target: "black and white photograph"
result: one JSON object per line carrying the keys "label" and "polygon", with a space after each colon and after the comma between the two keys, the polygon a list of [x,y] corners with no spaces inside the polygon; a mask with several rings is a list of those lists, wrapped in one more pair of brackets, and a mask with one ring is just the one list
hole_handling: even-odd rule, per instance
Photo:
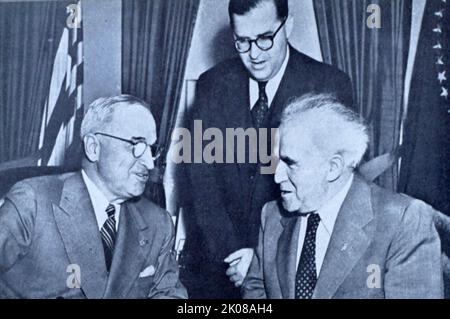
{"label": "black and white photograph", "polygon": [[[0,0],[0,299],[180,299],[174,313],[207,316],[230,314],[272,314],[272,299],[450,299],[450,0]],[[225,300],[221,308],[208,305],[208,300]]]}

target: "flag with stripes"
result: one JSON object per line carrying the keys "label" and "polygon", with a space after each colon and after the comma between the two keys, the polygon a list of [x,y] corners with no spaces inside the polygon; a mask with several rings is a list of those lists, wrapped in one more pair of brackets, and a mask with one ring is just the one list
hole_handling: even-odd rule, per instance
{"label": "flag with stripes", "polygon": [[39,153],[38,166],[55,166],[64,164],[69,153],[80,145],[79,136],[78,138],[83,112],[83,102],[82,98],[83,88],[83,51],[82,30],[81,7],[79,2],[74,11],[74,5],[67,6],[67,15],[76,15],[79,23],[75,25],[67,24],[64,28],[55,58],[53,68],[49,92],[42,117],[39,144]]}

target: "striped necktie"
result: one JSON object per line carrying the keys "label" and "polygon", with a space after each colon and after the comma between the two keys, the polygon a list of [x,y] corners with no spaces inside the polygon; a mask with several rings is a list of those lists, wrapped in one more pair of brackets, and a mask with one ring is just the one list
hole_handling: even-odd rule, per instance
{"label": "striped necktie", "polygon": [[103,244],[106,266],[109,273],[110,270],[114,248],[115,243],[116,231],[115,208],[113,204],[109,204],[106,210],[108,217],[104,223],[101,229],[102,244]]}

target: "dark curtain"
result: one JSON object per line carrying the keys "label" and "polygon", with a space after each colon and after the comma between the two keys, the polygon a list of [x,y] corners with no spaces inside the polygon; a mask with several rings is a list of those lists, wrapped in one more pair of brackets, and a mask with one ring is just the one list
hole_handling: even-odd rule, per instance
{"label": "dark curtain", "polygon": [[162,178],[165,167],[165,160],[176,118],[184,76],[185,67],[199,4],[199,0],[155,0],[151,1],[137,0],[123,0],[123,59],[122,68],[123,72],[122,85],[122,92],[142,98],[150,104],[158,129],[158,142],[162,149],[163,153],[156,163],[156,167],[153,173],[155,183],[149,192],[152,198],[162,206],[165,206],[162,184]]}
{"label": "dark curtain", "polygon": [[25,158],[33,155],[37,150],[38,146],[42,113],[49,90],[52,66],[63,27],[66,19],[56,19],[61,16],[65,18],[67,1],[57,2],[53,1],[19,2],[0,3],[0,109],[0,163]]}
{"label": "dark curtain", "polygon": [[[432,205],[437,209],[450,216],[450,98],[448,94],[450,87],[449,83],[450,67],[450,2],[430,0],[426,4],[411,82],[407,113],[405,124],[403,153],[401,167],[400,190],[408,194],[423,200]],[[450,238],[446,239],[445,245],[448,252],[450,252]]]}
{"label": "dark curtain", "polygon": [[[341,0],[337,1],[321,0],[314,0],[315,9],[324,62],[334,65],[346,72],[350,76],[353,85],[355,106],[370,125],[371,132],[371,143],[366,159],[371,159],[382,154],[395,151],[399,145],[400,127],[402,115],[403,101],[404,77],[407,63],[411,22],[411,0]],[[395,163],[389,171],[381,176],[378,182],[382,185],[391,189],[396,189],[398,177],[397,171],[398,167]],[[381,28],[369,28],[366,22],[371,13],[366,10],[371,3],[380,6],[381,20]]]}

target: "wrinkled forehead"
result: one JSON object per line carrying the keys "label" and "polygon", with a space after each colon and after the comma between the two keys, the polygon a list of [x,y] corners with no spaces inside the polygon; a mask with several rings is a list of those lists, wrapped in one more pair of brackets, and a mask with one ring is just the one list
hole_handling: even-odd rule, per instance
{"label": "wrinkled forehead", "polygon": [[111,134],[115,134],[128,139],[134,137],[142,137],[146,139],[148,143],[153,143],[156,139],[156,128],[155,121],[150,111],[143,106],[138,104],[120,103],[122,104],[116,106],[112,117],[112,121],[107,125],[107,128]]}

